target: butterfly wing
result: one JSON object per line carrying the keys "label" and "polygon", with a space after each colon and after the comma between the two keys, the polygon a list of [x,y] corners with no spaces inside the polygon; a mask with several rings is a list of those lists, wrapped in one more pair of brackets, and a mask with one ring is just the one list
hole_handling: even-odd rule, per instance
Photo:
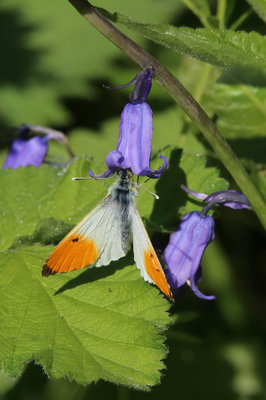
{"label": "butterfly wing", "polygon": [[145,228],[134,201],[132,203],[131,213],[132,227],[133,239],[134,259],[138,268],[140,269],[140,273],[144,280],[157,285],[162,292],[171,300],[173,300],[173,297],[171,291],[160,263],[153,247]]}
{"label": "butterfly wing", "polygon": [[62,273],[82,268],[95,263],[96,266],[108,265],[111,261],[119,259],[125,255],[124,250],[126,246],[122,239],[120,211],[117,203],[109,195],[95,208],[77,225],[72,229],[69,233],[57,246],[51,254],[44,265],[42,271],[42,276],[48,276],[57,273]]}

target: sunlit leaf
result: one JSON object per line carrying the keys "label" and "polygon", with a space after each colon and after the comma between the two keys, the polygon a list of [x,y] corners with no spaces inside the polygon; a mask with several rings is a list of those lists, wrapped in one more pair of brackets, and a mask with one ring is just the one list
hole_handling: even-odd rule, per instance
{"label": "sunlit leaf", "polygon": [[84,384],[101,379],[141,389],[146,389],[160,380],[160,371],[163,367],[161,361],[166,355],[166,349],[163,344],[162,331],[170,321],[167,314],[168,302],[156,293],[156,289],[144,282],[135,267],[129,266],[121,269],[121,263],[104,268],[72,273],[45,278],[41,276],[41,266],[53,247],[32,246],[19,248],[15,250],[2,252],[0,262],[1,285],[0,290],[2,302],[0,317],[1,326],[0,353],[1,370],[7,375],[16,376],[20,374],[26,363],[32,360],[43,365],[47,374],[52,377],[67,377]]}
{"label": "sunlit leaf", "polygon": [[195,29],[184,27],[176,27],[171,25],[157,24],[151,24],[138,22],[120,13],[108,13],[109,18],[124,25],[129,28],[142,34],[147,38],[182,54],[186,54],[192,57],[222,68],[238,65],[250,65],[266,70],[266,38],[258,33],[254,32],[247,33],[243,31],[237,31],[213,29],[209,30],[202,28]]}
{"label": "sunlit leaf", "polygon": [[211,113],[215,113],[218,118],[218,127],[226,138],[234,139],[241,138],[246,138],[265,137],[266,133],[266,88],[262,87],[255,87],[244,85],[234,85],[216,84],[211,92],[206,95],[204,99],[204,104]]}
{"label": "sunlit leaf", "polygon": [[68,377],[82,383],[87,383],[103,379],[141,389],[146,389],[160,381],[160,370],[164,368],[161,361],[167,353],[161,333],[170,321],[167,312],[170,303],[158,294],[158,289],[147,283],[142,279],[135,265],[132,266],[132,254],[105,268],[93,268],[62,275],[45,278],[41,275],[42,266],[54,247],[48,244],[60,241],[73,225],[81,219],[98,202],[106,195],[106,189],[101,183],[91,180],[87,182],[72,182],[71,176],[88,176],[88,167],[97,168],[97,164],[90,164],[84,157],[63,170],[46,165],[39,168],[28,167],[15,170],[2,170],[0,176],[3,197],[1,197],[1,217],[0,293],[2,301],[0,316],[1,335],[0,344],[0,359],[1,369],[6,375],[15,376],[20,374],[27,362],[34,360],[42,365],[50,377]]}

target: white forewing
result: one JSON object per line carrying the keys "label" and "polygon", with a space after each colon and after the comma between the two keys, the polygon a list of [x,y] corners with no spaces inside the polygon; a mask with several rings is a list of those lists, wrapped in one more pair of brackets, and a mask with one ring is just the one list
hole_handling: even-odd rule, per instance
{"label": "white forewing", "polygon": [[100,252],[100,255],[95,265],[96,266],[108,265],[112,261],[118,260],[125,255],[125,253],[122,247],[121,232],[121,221],[119,208],[114,200],[109,195],[76,226],[76,231],[85,238],[90,240],[94,240]]}

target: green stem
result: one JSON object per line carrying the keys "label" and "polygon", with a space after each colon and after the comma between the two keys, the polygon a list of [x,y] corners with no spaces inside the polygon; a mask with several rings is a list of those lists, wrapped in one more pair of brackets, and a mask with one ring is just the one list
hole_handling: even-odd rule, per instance
{"label": "green stem", "polygon": [[244,13],[232,24],[230,28],[231,30],[235,30],[238,29],[241,24],[248,18],[253,14],[253,10],[251,9],[248,10]]}
{"label": "green stem", "polygon": [[209,76],[211,72],[213,67],[209,64],[205,64],[201,72],[200,80],[199,80],[198,84],[195,89],[194,93],[194,97],[197,101],[198,103],[201,99],[207,84]]}
{"label": "green stem", "polygon": [[225,25],[225,14],[226,10],[227,0],[218,0],[217,15],[217,17],[219,21],[219,29],[224,29]]}
{"label": "green stem", "polygon": [[68,0],[84,18],[88,20],[93,26],[138,64],[143,68],[150,66],[154,67],[155,77],[156,81],[161,84],[201,131],[222,162],[249,200],[255,212],[266,229],[266,205],[262,196],[258,189],[251,179],[247,172],[226,141],[217,129],[209,117],[192,96],[174,76],[157,60],[142,48],[120,31],[105,18],[86,0]]}

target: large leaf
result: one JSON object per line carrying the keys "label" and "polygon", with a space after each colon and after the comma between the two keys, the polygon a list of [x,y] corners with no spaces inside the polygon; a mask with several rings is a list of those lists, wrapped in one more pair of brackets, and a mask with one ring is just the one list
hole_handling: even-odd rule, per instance
{"label": "large leaf", "polygon": [[28,361],[33,360],[43,365],[48,375],[57,378],[65,376],[84,384],[102,379],[142,389],[146,389],[160,380],[159,370],[163,368],[161,361],[165,356],[167,351],[163,344],[163,338],[160,334],[169,322],[169,318],[167,314],[168,302],[156,293],[156,289],[145,283],[140,276],[136,268],[129,266],[120,270],[115,270],[115,265],[105,268],[73,273],[45,278],[41,277],[41,268],[52,247],[33,246],[2,252],[0,262],[1,284],[0,288],[1,298],[0,324],[1,328],[0,343],[0,361],[1,369],[6,375],[18,376]]}
{"label": "large leaf", "polygon": [[170,321],[167,312],[170,304],[163,297],[158,295],[158,289],[144,282],[135,266],[131,266],[132,254],[105,268],[77,271],[64,275],[58,275],[47,278],[41,276],[42,265],[54,247],[43,245],[59,241],[67,232],[73,224],[79,221],[106,193],[106,188],[98,182],[71,182],[72,175],[86,176],[89,165],[96,170],[98,165],[90,164],[83,158],[64,169],[58,169],[45,165],[38,169],[30,167],[13,170],[2,170],[0,176],[3,195],[0,206],[2,217],[1,221],[0,288],[2,305],[0,315],[0,360],[2,372],[7,375],[16,376],[20,374],[25,364],[32,360],[42,364],[49,375],[55,377],[67,376],[81,383],[87,383],[102,379],[144,389],[159,382],[160,378],[159,370],[163,368],[162,360],[167,354],[161,334]]}
{"label": "large leaf", "polygon": [[171,25],[143,23],[134,20],[120,13],[108,13],[105,14],[114,21],[120,23],[133,30],[141,33],[147,38],[156,42],[163,46],[170,48],[182,54],[186,54],[194,58],[196,58],[222,68],[238,65],[248,65],[266,70],[266,38],[255,32],[247,33],[243,31],[219,30],[214,28],[210,30],[203,28],[194,29],[186,27],[176,27]]}

